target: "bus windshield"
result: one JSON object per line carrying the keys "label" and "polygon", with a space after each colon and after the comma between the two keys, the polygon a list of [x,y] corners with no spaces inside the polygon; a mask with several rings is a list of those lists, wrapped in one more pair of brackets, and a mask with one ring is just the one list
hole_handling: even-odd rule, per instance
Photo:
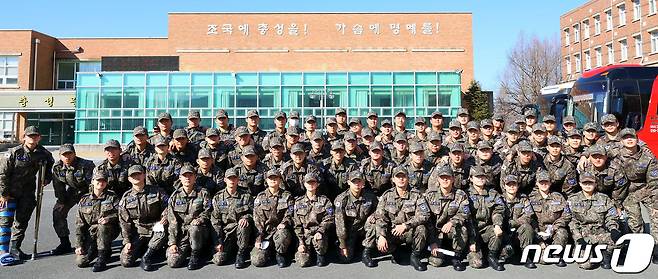
{"label": "bus windshield", "polygon": [[594,80],[596,81],[576,82],[571,92],[573,105],[573,115],[576,121],[577,127],[581,128],[585,123],[593,121],[600,122],[601,117],[605,114],[606,107],[607,85],[605,80]]}

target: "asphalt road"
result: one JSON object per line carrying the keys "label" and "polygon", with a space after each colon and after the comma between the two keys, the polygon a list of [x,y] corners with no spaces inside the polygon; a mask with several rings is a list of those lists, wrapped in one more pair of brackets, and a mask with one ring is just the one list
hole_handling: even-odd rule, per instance
{"label": "asphalt road", "polygon": [[[497,272],[489,268],[477,270],[470,268],[463,272],[456,272],[450,267],[436,268],[429,266],[426,272],[415,272],[411,266],[406,265],[402,266],[391,264],[388,256],[378,258],[380,266],[370,269],[359,262],[347,265],[332,263],[325,267],[314,267],[300,268],[294,264],[286,268],[281,269],[275,266],[260,268],[251,266],[242,270],[236,270],[232,265],[220,267],[210,264],[196,271],[189,271],[185,268],[177,269],[170,268],[163,262],[158,264],[158,270],[150,273],[142,271],[139,267],[131,268],[121,267],[118,262],[119,240],[114,243],[114,251],[109,269],[101,273],[92,273],[90,268],[82,269],[75,266],[73,254],[61,256],[43,256],[34,261],[28,261],[20,265],[5,267],[0,266],[0,278],[6,279],[21,278],[178,278],[192,276],[196,278],[254,278],[259,277],[292,279],[297,278],[312,279],[329,278],[403,278],[407,276],[412,276],[416,279],[425,278],[502,278],[506,279],[517,278],[531,279],[552,278],[594,278],[598,279],[617,278],[621,275],[609,270],[598,269],[588,271],[580,269],[574,264],[562,269],[552,265],[548,266],[539,265],[536,270],[529,270],[522,266],[507,264],[505,272]],[[52,210],[55,200],[52,187],[48,186],[45,190],[40,228],[39,254],[44,254],[58,245],[58,240],[52,226]],[[658,272],[658,265],[651,264],[648,269],[639,274],[624,276],[635,278],[654,278]],[[34,220],[33,216],[23,247],[26,253],[31,253],[33,242]],[[76,206],[69,214],[69,227],[72,232],[74,223],[73,214],[77,208]]]}

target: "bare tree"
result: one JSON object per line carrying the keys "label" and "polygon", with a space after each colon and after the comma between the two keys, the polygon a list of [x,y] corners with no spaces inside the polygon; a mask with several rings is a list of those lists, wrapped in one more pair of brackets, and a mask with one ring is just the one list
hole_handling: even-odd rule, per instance
{"label": "bare tree", "polygon": [[499,93],[495,100],[496,104],[496,112],[509,116],[519,116],[524,105],[533,104],[538,104],[542,109],[548,106],[540,96],[540,91],[543,87],[559,83],[560,79],[560,65],[561,61],[560,44],[559,38],[555,36],[541,39],[534,35],[529,38],[520,32],[515,46],[509,52],[507,56],[507,64],[503,72],[500,77],[500,88]]}

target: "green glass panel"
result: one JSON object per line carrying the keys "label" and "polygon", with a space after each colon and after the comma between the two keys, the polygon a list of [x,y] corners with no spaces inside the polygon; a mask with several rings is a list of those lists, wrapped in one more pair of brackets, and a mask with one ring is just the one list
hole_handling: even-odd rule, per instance
{"label": "green glass panel", "polygon": [[416,84],[429,85],[433,85],[437,84],[437,77],[435,72],[420,72],[416,73]]}
{"label": "green glass panel", "polygon": [[374,107],[390,107],[392,103],[392,98],[391,100],[392,92],[392,87],[390,86],[373,86],[372,88],[371,101],[371,106]]}
{"label": "green glass panel", "polygon": [[306,107],[320,107],[325,93],[324,87],[316,86],[317,87],[307,86],[305,88],[304,86],[303,106]]}
{"label": "green glass panel", "polygon": [[[133,140],[133,136],[132,133],[128,132],[123,132],[122,134],[122,138],[121,142],[126,144]],[[125,129],[128,130],[133,130],[131,129]]]}
{"label": "green glass panel", "polygon": [[281,77],[282,81],[281,85],[302,85],[302,74],[300,73],[282,73]]}
{"label": "green glass panel", "polygon": [[101,92],[100,101],[100,108],[121,108],[122,104],[122,99],[121,101],[122,95],[121,88],[103,88]]}
{"label": "green glass panel", "polygon": [[77,77],[77,87],[86,87],[93,86],[95,87],[100,86],[100,79],[95,75],[97,74],[78,74]]}
{"label": "green glass panel", "polygon": [[392,85],[393,81],[392,77],[392,73],[388,72],[374,72],[370,75],[372,75],[372,84],[375,85]]}
{"label": "green glass panel", "polygon": [[99,128],[101,130],[107,131],[114,130],[121,130],[121,119],[106,118],[102,118],[100,119]]}
{"label": "green glass panel", "polygon": [[258,85],[258,81],[257,74],[255,73],[238,73],[240,74],[236,74],[236,81],[237,85]]}
{"label": "green glass panel", "polygon": [[457,73],[452,72],[440,72],[442,73],[438,73],[438,78],[439,84],[453,84],[453,85],[457,84],[461,84],[461,75]]}
{"label": "green glass panel", "polygon": [[348,84],[347,79],[347,73],[327,73],[326,76],[327,81],[327,85],[344,85]]}
{"label": "green glass panel", "polygon": [[393,105],[395,108],[412,107],[414,106],[414,88],[411,86],[395,86],[393,89]]}
{"label": "green glass panel", "polygon": [[213,83],[213,77],[211,73],[193,73],[192,76],[192,85],[195,86],[211,86]]}
{"label": "green glass panel", "polygon": [[280,91],[278,86],[276,87],[260,87],[259,90],[259,98],[258,96],[259,103],[258,107],[263,108],[269,108],[280,107]]}
{"label": "green glass panel", "polygon": [[76,96],[76,108],[84,109],[91,108],[98,108],[99,90],[98,88],[78,88]]}
{"label": "green glass panel", "polygon": [[368,107],[368,103],[369,93],[370,95],[369,87],[365,86],[353,86],[349,88],[349,97],[348,106],[349,108],[353,108]]}
{"label": "green glass panel", "polygon": [[168,84],[168,74],[164,73],[148,73],[146,77],[146,84],[149,86],[167,86]]}
{"label": "green glass panel", "polygon": [[235,85],[236,80],[234,74],[230,73],[216,73],[215,76],[215,86],[224,86]]}
{"label": "green glass panel", "polygon": [[140,118],[124,118],[123,120],[122,127],[123,125],[123,130],[133,130],[135,127],[144,125],[144,119]]}
{"label": "green glass panel", "polygon": [[172,86],[189,86],[190,84],[190,74],[188,73],[171,73],[169,76],[169,85]]}
{"label": "green glass panel", "polygon": [[365,72],[352,72],[354,73],[349,73],[349,82],[350,84],[359,85],[366,85],[370,84],[370,78],[369,73]]}
{"label": "green glass panel", "polygon": [[143,74],[125,74],[124,77],[124,86],[142,86],[142,88],[145,84],[145,75]]}
{"label": "green glass panel", "polygon": [[214,92],[214,103],[215,103],[214,107],[217,108],[221,108],[226,109],[234,106],[235,88],[233,87],[215,87]]}
{"label": "green glass panel", "polygon": [[119,74],[103,73],[101,77],[101,85],[105,87],[117,86],[120,87],[122,86],[123,74]]}
{"label": "green glass panel", "polygon": [[[57,72],[57,79],[60,80],[74,80],[75,78],[76,68],[76,64],[73,62],[61,62],[56,65],[58,65]],[[2,61],[3,63],[4,65],[4,61]]]}
{"label": "green glass panel", "polygon": [[257,107],[257,100],[258,96],[256,87],[250,87],[237,87],[237,97],[235,106],[238,107]]}
{"label": "green glass panel", "polygon": [[304,76],[304,85],[323,85],[325,84],[325,80],[324,73],[305,73]]}
{"label": "green glass panel", "polygon": [[98,130],[98,119],[77,119],[76,122],[76,130],[83,131],[94,131]]}
{"label": "green glass panel", "polygon": [[430,106],[432,107],[436,106],[436,99],[435,97],[437,93],[436,87],[434,86],[417,86],[416,89],[416,107],[426,107]]}
{"label": "green glass panel", "polygon": [[170,87],[169,89],[168,108],[188,108],[190,105],[190,91],[189,87]]}
{"label": "green glass panel", "polygon": [[397,85],[413,85],[414,83],[414,75],[413,73],[405,72],[402,72],[398,73],[394,73],[393,76],[393,83]]}
{"label": "green glass panel", "polygon": [[278,73],[260,73],[259,76],[259,85],[263,86],[265,85],[276,86],[280,85],[281,81],[281,75]]}
{"label": "green glass panel", "polygon": [[121,140],[121,133],[119,132],[101,132],[100,135],[100,142],[104,143],[111,139]]}
{"label": "green glass panel", "polygon": [[146,108],[166,108],[167,104],[167,88],[149,87],[146,92]]}
{"label": "green glass panel", "polygon": [[142,88],[126,88],[125,87],[124,92],[123,108],[143,108],[144,106],[144,89]]}
{"label": "green glass panel", "polygon": [[330,87],[327,87],[327,93],[325,97],[325,107],[341,107],[341,105],[347,102],[343,102],[344,99],[347,100],[348,93],[347,92],[347,87],[345,86],[334,86]]}
{"label": "green glass panel", "polygon": [[196,108],[207,108],[211,107],[211,97],[212,87],[193,87],[192,91],[191,102],[191,107]]}
{"label": "green glass panel", "polygon": [[79,144],[97,144],[102,143],[99,141],[99,137],[97,132],[75,132],[75,142]]}

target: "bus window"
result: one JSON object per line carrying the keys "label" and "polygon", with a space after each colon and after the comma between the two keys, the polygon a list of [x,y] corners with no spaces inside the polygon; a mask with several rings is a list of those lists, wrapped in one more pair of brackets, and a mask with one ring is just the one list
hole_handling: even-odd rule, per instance
{"label": "bus window", "polygon": [[606,86],[604,81],[598,80],[599,81],[580,82],[576,82],[571,92],[573,99],[573,114],[577,121],[583,123],[589,122],[591,121],[600,122],[600,119],[604,113],[604,105],[606,93]]}
{"label": "bus window", "polygon": [[612,86],[613,97],[611,101],[611,112],[615,113],[620,121],[620,124],[624,127],[634,128],[635,130],[639,130],[642,126],[643,119],[646,114],[647,106],[642,103],[642,99],[638,90],[638,84],[637,80],[614,80]]}

